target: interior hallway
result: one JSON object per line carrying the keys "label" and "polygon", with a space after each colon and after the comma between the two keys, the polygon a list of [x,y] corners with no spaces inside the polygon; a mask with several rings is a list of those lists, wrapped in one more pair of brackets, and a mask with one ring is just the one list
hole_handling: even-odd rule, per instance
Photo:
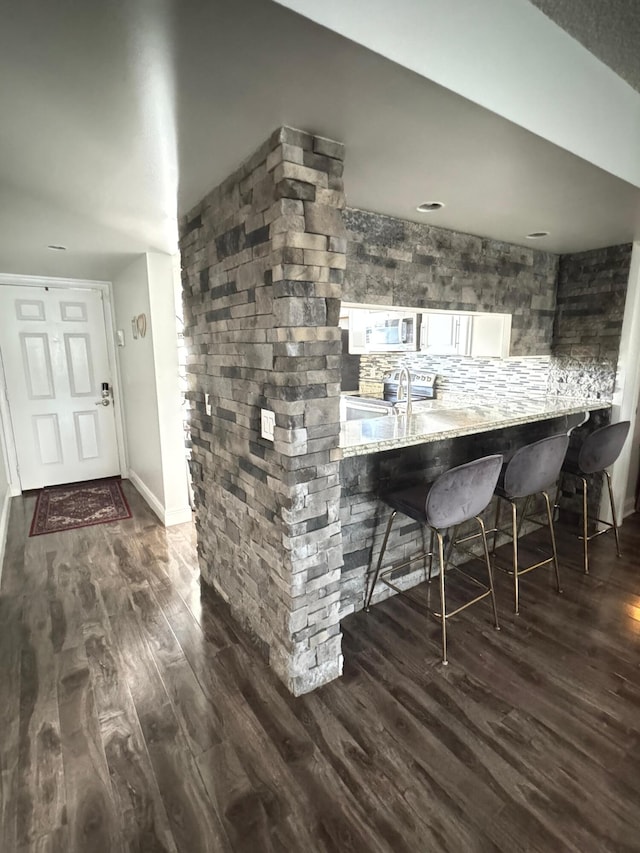
{"label": "interior hallway", "polygon": [[549,571],[534,572],[522,581],[522,616],[511,615],[511,586],[506,576],[497,576],[502,632],[495,633],[483,603],[450,621],[450,667],[439,666],[439,624],[426,620],[408,600],[394,599],[344,620],[345,677],[299,700],[286,692],[216,599],[199,587],[192,525],[163,529],[132,488],[124,484],[135,517],[127,521],[28,539],[35,497],[13,499],[0,602],[0,668],[1,850],[94,853],[117,851],[368,851],[580,851],[637,851],[640,837],[640,584],[638,578],[640,515],[627,519],[622,530],[624,558],[619,561],[607,536],[593,542],[592,576],[582,576],[579,544],[560,532],[564,595],[557,598]]}

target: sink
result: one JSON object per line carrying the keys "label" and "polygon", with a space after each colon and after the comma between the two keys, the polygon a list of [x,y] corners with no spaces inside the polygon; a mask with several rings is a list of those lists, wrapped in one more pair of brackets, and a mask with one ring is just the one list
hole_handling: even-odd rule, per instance
{"label": "sink", "polygon": [[344,395],[341,398],[341,420],[345,421],[367,419],[391,416],[396,414],[393,404],[383,400],[358,396]]}

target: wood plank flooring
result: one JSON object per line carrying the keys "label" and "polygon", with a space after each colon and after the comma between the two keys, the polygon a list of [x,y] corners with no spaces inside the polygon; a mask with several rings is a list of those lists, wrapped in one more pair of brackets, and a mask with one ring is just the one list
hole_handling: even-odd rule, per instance
{"label": "wood plank flooring", "polygon": [[0,848],[3,853],[68,853],[244,851],[342,851],[453,851],[570,851],[576,853],[640,850],[640,515],[627,520],[622,528],[623,558],[618,560],[608,536],[592,543],[592,576],[582,576],[579,543],[559,530],[564,595],[556,596],[550,571],[542,569],[521,580],[521,617],[511,614],[511,582],[501,574],[497,580],[502,631],[494,631],[486,601],[449,622],[450,667],[439,665],[439,627],[411,600],[396,598],[344,620],[345,677],[299,700],[287,693],[215,596],[199,584],[192,525],[163,529],[131,487],[124,485],[134,514],[131,520],[28,539],[34,497],[13,499],[0,602]]}

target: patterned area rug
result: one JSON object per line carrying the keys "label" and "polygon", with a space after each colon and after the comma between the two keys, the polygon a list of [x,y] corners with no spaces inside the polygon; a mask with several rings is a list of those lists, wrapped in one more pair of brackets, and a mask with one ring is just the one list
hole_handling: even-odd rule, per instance
{"label": "patterned area rug", "polygon": [[65,486],[46,488],[39,493],[29,536],[35,536],[131,518],[131,511],[123,493],[120,480],[111,479],[86,482]]}

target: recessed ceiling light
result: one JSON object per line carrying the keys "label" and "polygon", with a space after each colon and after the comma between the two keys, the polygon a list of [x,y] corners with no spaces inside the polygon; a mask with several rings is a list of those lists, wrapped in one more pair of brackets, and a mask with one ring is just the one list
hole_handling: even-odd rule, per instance
{"label": "recessed ceiling light", "polygon": [[544,237],[549,236],[550,232],[546,231],[537,231],[527,234],[526,237],[528,239],[539,239]]}
{"label": "recessed ceiling light", "polygon": [[65,246],[52,244],[47,246],[48,249],[56,251],[66,251],[67,247]]}
{"label": "recessed ceiling light", "polygon": [[443,202],[433,201],[431,202],[426,202],[419,205],[416,208],[418,212],[424,213],[436,211],[441,209],[445,206]]}

